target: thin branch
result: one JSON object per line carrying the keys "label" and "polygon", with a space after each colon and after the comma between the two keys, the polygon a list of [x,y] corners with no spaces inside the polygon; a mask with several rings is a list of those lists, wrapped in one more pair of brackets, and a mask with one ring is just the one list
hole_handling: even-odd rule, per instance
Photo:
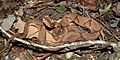
{"label": "thin branch", "polygon": [[[23,40],[15,37],[14,39],[13,37],[13,40],[20,42],[27,45],[31,45],[35,47],[46,49],[55,49],[60,48],[71,47],[75,46],[86,47],[91,45],[100,44],[109,45],[113,47],[117,47],[117,44],[115,43],[104,41],[97,40],[93,41],[89,41],[81,42],[83,41],[78,42],[74,42],[69,44],[65,44],[58,46],[48,46],[37,44]],[[2,32],[3,33],[6,35],[10,38],[12,38],[12,36],[4,30],[3,30],[1,26],[0,29]]]}

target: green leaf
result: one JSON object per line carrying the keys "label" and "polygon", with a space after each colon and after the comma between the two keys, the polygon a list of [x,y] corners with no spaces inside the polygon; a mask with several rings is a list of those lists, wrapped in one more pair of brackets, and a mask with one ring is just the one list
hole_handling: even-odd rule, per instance
{"label": "green leaf", "polygon": [[108,11],[112,5],[112,3],[110,3],[104,7],[104,12]]}
{"label": "green leaf", "polygon": [[60,5],[56,10],[57,12],[62,13],[66,10],[66,9],[64,5]]}

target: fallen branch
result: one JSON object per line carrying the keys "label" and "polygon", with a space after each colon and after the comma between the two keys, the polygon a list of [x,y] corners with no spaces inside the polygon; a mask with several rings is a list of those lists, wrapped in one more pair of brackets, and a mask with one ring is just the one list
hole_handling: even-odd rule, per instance
{"label": "fallen branch", "polygon": [[[30,42],[20,39],[15,37],[14,39],[13,37],[13,40],[20,42],[27,45],[31,45],[35,47],[46,49],[55,49],[60,48],[71,47],[75,46],[86,47],[91,45],[100,44],[109,45],[113,47],[113,48],[116,47],[118,46],[116,45],[118,44],[109,42],[97,40],[93,41],[89,41],[81,42],[83,41],[78,42],[74,42],[69,44],[66,44],[58,46],[49,46],[41,45]],[[2,27],[0,27],[1,32],[3,33],[10,38],[12,38],[12,36],[4,30],[3,31]]]}

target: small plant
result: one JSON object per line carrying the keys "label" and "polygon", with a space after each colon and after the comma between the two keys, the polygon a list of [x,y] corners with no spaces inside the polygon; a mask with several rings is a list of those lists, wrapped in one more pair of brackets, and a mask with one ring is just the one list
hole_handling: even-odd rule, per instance
{"label": "small plant", "polygon": [[62,13],[66,10],[66,9],[64,5],[60,5],[56,10],[57,12]]}

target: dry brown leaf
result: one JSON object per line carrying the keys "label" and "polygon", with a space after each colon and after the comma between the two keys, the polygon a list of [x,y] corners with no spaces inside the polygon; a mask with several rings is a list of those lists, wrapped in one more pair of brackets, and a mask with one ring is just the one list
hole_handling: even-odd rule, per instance
{"label": "dry brown leaf", "polygon": [[24,14],[23,9],[21,6],[17,12],[16,10],[16,15],[21,16]]}
{"label": "dry brown leaf", "polygon": [[37,37],[38,39],[38,28],[34,27],[35,26],[31,26],[29,27],[29,31],[27,37],[28,38]]}
{"label": "dry brown leaf", "polygon": [[74,52],[69,52],[65,54],[66,59],[69,59],[73,56]]}
{"label": "dry brown leaf", "polygon": [[16,26],[19,30],[18,29],[18,33],[22,33],[24,30],[25,22],[22,21],[20,17],[17,17],[17,21],[18,20],[16,24]]}
{"label": "dry brown leaf", "polygon": [[117,12],[120,13],[120,1],[117,6]]}
{"label": "dry brown leaf", "polygon": [[96,7],[95,0],[80,0],[80,3],[85,6],[89,9],[91,10],[96,11]]}
{"label": "dry brown leaf", "polygon": [[113,7],[113,11],[117,14],[120,14],[120,2],[116,3],[114,9]]}

